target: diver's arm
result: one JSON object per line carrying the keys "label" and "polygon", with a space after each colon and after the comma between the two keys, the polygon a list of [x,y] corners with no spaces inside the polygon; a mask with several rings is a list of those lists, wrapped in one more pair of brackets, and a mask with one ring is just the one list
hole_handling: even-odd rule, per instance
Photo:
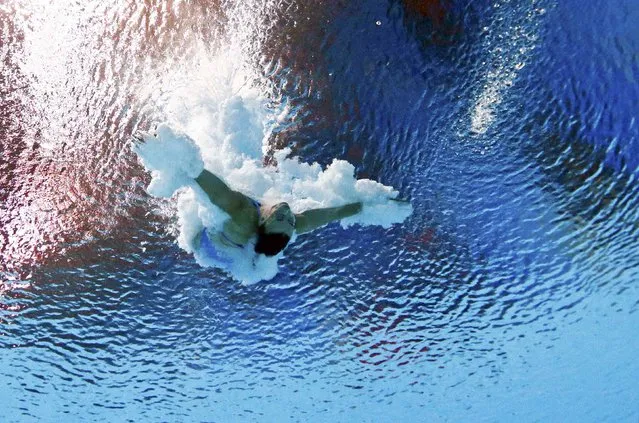
{"label": "diver's arm", "polygon": [[338,220],[352,216],[358,213],[362,210],[362,202],[356,202],[342,206],[308,210],[296,215],[296,219],[295,228],[297,233],[301,233],[308,232],[333,221]]}
{"label": "diver's arm", "polygon": [[219,177],[204,169],[195,180],[207,195],[212,203],[220,208],[229,214],[235,220],[237,214],[245,207],[251,204],[249,197],[237,191],[230,189]]}

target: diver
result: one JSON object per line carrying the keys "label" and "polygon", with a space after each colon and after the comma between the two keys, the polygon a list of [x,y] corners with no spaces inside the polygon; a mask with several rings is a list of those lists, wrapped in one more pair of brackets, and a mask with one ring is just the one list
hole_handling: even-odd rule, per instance
{"label": "diver", "polygon": [[[229,216],[221,225],[204,223],[189,233],[188,239],[184,240],[198,257],[211,260],[222,267],[231,268],[245,267],[237,260],[243,256],[248,259],[247,252],[252,258],[254,267],[259,263],[266,263],[259,258],[274,257],[283,251],[295,234],[305,233],[332,222],[353,216],[363,211],[363,201],[358,201],[335,207],[310,209],[300,213],[294,213],[287,202],[271,203],[267,202],[261,203],[238,191],[232,189],[219,177],[205,169],[199,148],[192,139],[185,134],[176,133],[167,124],[160,124],[153,134],[140,132],[133,135],[133,150],[141,159],[146,168],[155,171],[162,170],[166,177],[153,180],[147,189],[153,191],[156,196],[170,196],[180,187],[190,186],[206,195],[211,203],[223,211]],[[394,201],[402,201],[394,198],[388,198]]]}
{"label": "diver", "polygon": [[224,257],[220,256],[218,247],[243,249],[252,238],[256,237],[256,242],[254,248],[255,253],[267,256],[274,256],[280,253],[286,247],[294,232],[298,234],[308,232],[331,222],[352,216],[360,212],[363,206],[361,202],[350,203],[342,206],[307,210],[301,213],[294,214],[286,202],[282,202],[275,204],[262,204],[239,192],[231,189],[218,177],[205,169],[194,179],[206,194],[212,203],[227,213],[231,217],[224,222],[222,231],[213,231],[209,228],[204,228],[196,237],[193,244],[197,250],[219,261],[224,261]]}

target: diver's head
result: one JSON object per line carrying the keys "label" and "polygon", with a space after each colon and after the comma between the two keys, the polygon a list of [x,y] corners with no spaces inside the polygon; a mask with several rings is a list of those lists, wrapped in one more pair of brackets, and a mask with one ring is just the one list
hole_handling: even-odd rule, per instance
{"label": "diver's head", "polygon": [[288,243],[295,229],[295,217],[288,204],[283,202],[270,207],[262,213],[258,228],[258,238],[255,247],[255,251],[260,254],[264,254],[267,256],[272,256],[276,255],[284,249]]}

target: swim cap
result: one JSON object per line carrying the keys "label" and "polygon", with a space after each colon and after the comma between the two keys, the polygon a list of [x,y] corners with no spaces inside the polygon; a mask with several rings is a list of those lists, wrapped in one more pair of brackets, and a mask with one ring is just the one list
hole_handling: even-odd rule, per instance
{"label": "swim cap", "polygon": [[288,204],[284,202],[272,206],[266,213],[264,213],[260,220],[260,225],[263,225],[265,233],[269,234],[277,233],[286,235],[291,237],[295,229],[295,217]]}

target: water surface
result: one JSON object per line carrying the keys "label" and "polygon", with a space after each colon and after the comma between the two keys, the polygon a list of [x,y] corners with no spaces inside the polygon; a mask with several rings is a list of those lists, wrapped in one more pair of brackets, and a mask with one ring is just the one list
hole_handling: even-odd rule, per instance
{"label": "water surface", "polygon": [[[638,202],[637,185],[639,41],[635,27],[639,11],[634,2],[518,1],[326,1],[60,2],[7,0],[0,4],[0,148],[0,406],[7,421],[316,421],[636,421],[639,417],[637,310],[639,306]],[[175,204],[145,194],[149,177],[129,148],[132,133],[164,120],[187,121],[208,110],[193,98],[223,98],[248,87],[263,99],[271,124],[264,136],[273,151],[287,146],[302,160],[327,165],[336,157],[355,164],[357,175],[397,187],[416,209],[407,221],[390,229],[329,226],[289,247],[276,279],[248,286],[235,281],[221,271],[202,268],[176,245]]]}

